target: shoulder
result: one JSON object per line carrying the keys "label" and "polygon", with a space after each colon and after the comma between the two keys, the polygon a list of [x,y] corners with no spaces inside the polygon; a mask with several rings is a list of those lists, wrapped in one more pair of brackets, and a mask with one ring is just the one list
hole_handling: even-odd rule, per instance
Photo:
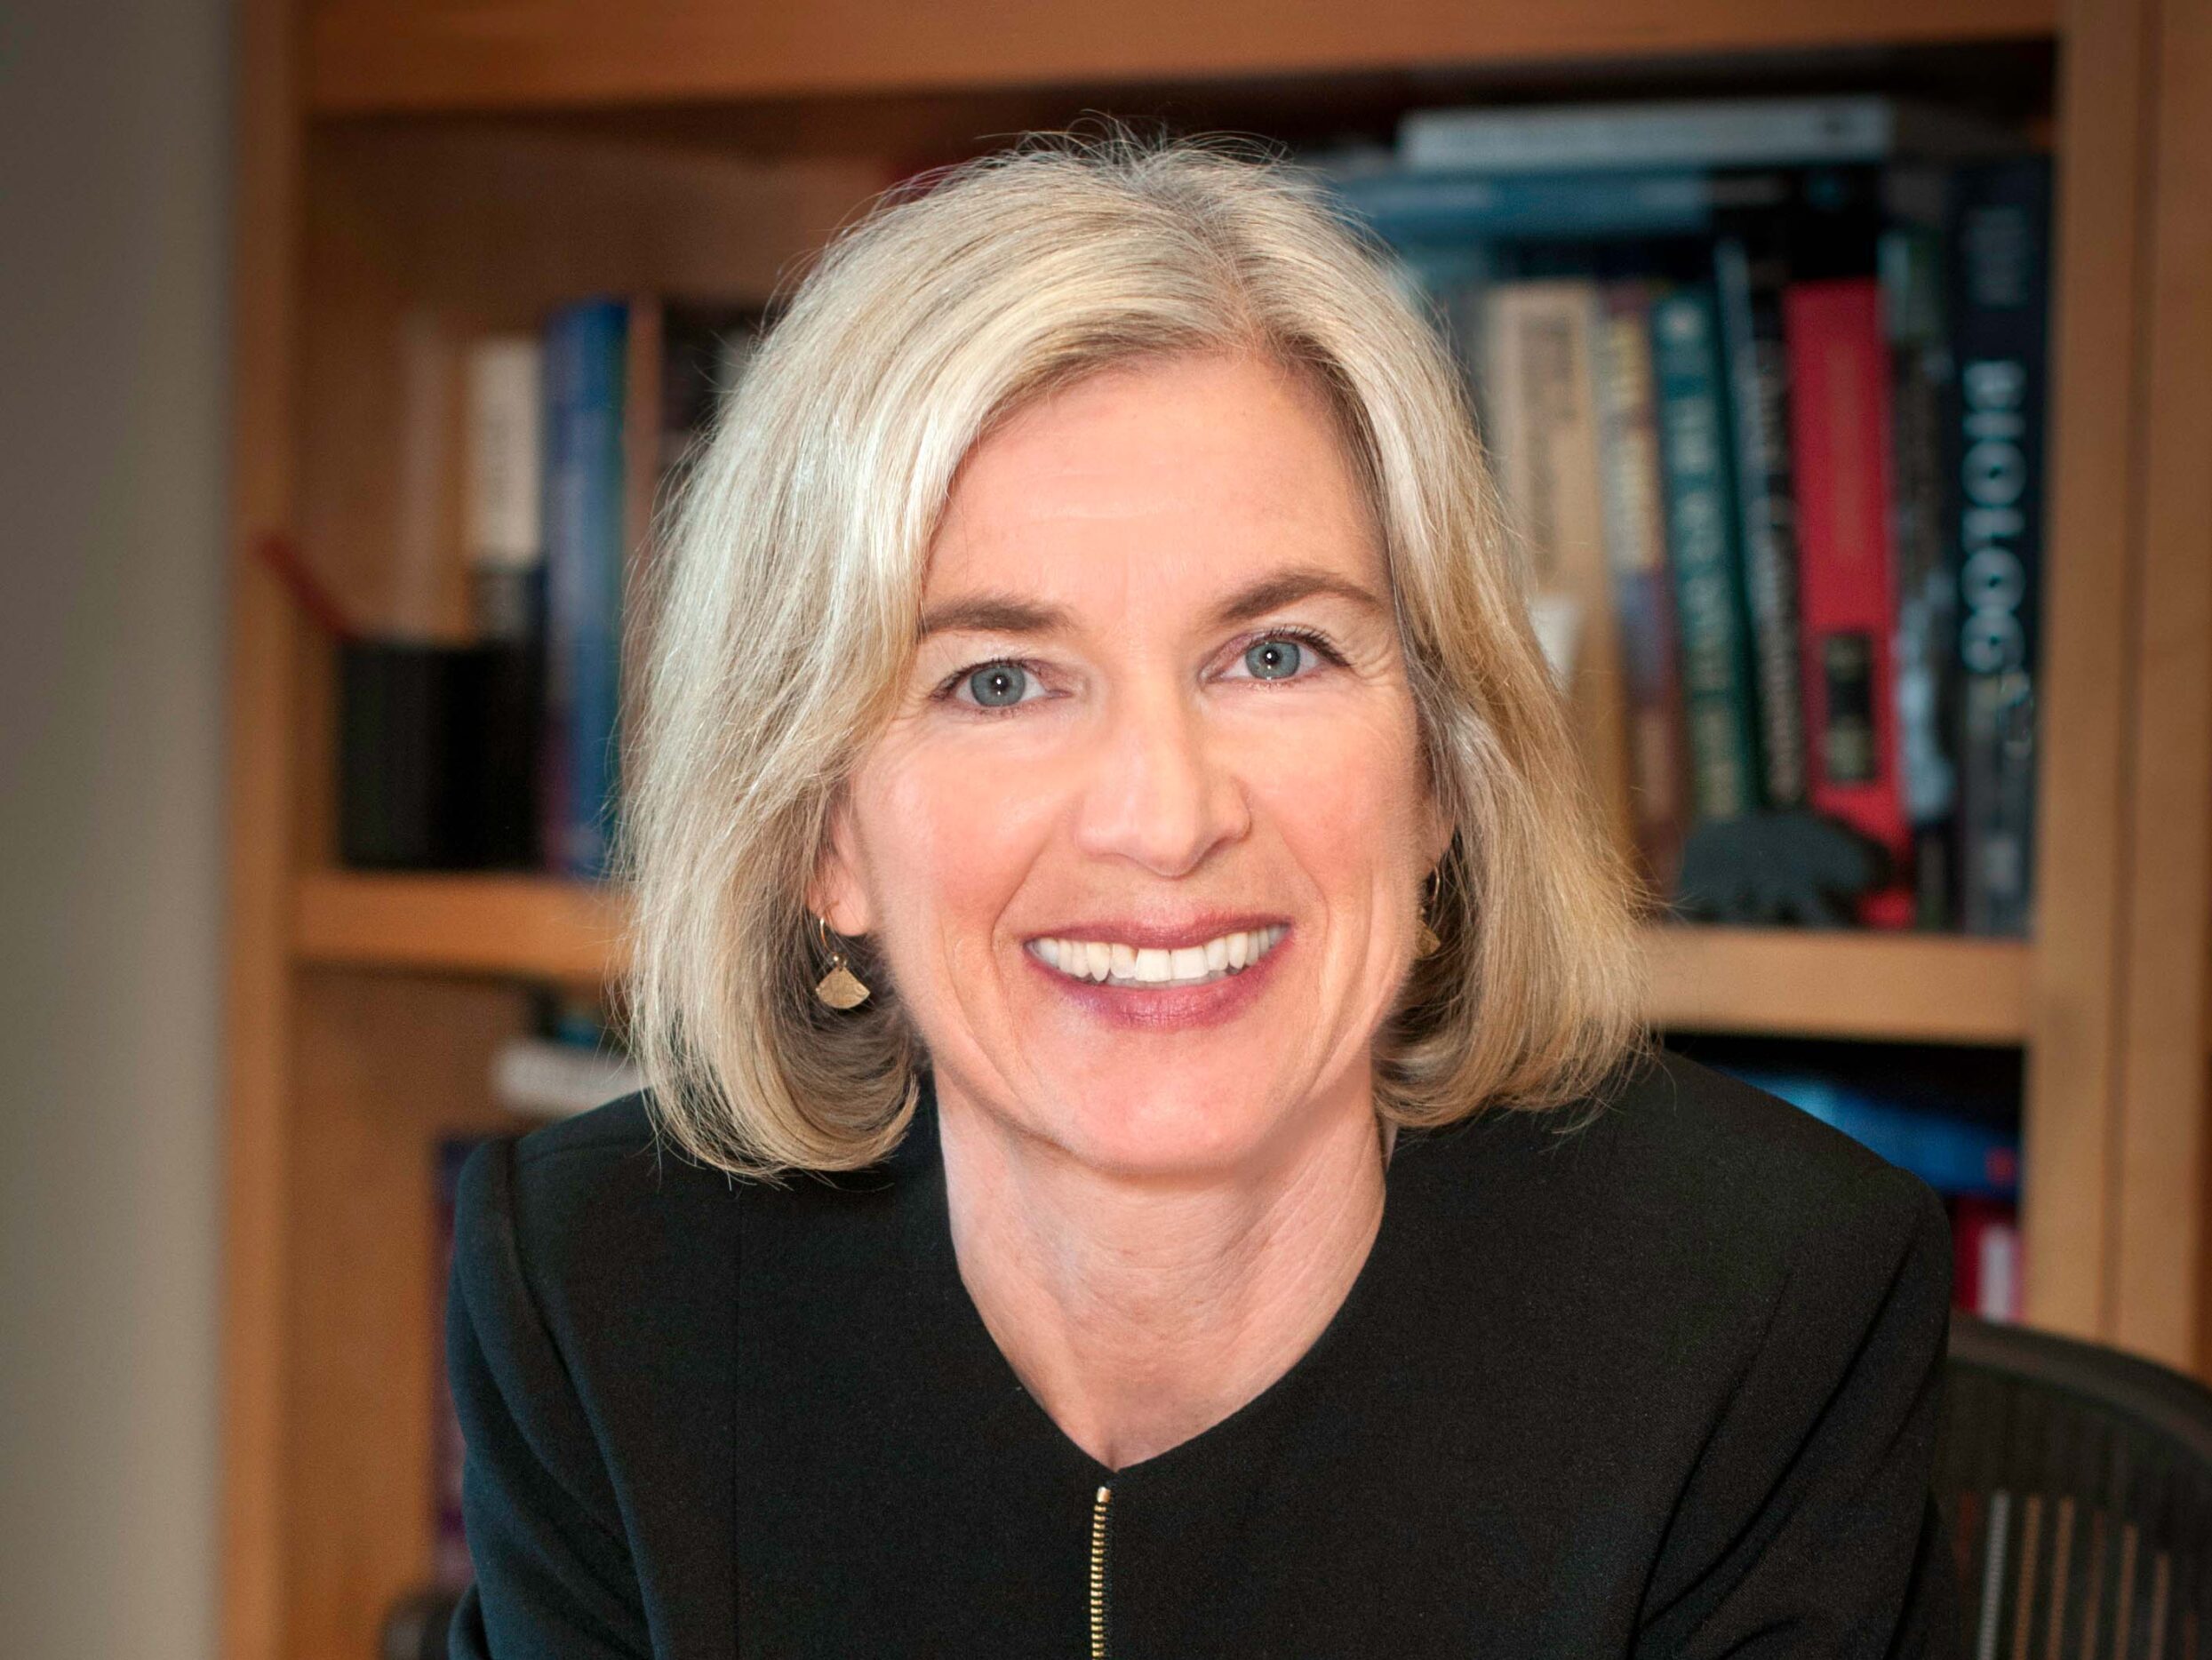
{"label": "shoulder", "polygon": [[1929,1526],[1929,1490],[1950,1311],[1952,1248],[1943,1203],[1925,1183],[1767,1091],[1669,1055],[1591,1124],[1592,1167],[1611,1172],[1591,1200],[1593,1212],[1618,1225],[1628,1292],[1609,1308],[1629,1335],[1607,1352],[1643,1355],[1645,1369],[1626,1369],[1646,1447],[1666,1416],[1653,1407],[1673,1390],[1681,1472],[1677,1502],[1648,1584],[1644,1637],[1656,1652],[1731,1648],[1745,1631],[1787,1629],[1838,1653],[1862,1639],[1889,1653],[1901,1618],[1917,1630],[1942,1620],[1947,1558]]}
{"label": "shoulder", "polygon": [[1619,1078],[1601,1101],[1553,1114],[1495,1111],[1425,1138],[1409,1169],[1427,1160],[1426,1188],[1446,1194],[1453,1225],[1441,1232],[1467,1249],[1464,1274],[1492,1273],[1505,1262],[1532,1303],[1548,1307],[1563,1328],[1609,1331],[1649,1328],[1671,1347],[1693,1335],[1718,1360],[1757,1341],[1785,1301],[1825,1301],[1838,1317],[1865,1319],[1895,1291],[1919,1307],[1921,1322],[1941,1324],[1948,1306],[1951,1269],[1949,1226],[1941,1201],[1926,1184],[1782,1099],[1681,1057],[1662,1050]]}
{"label": "shoulder", "polygon": [[730,1652],[726,1598],[711,1543],[728,1537],[738,1184],[686,1159],[656,1135],[644,1097],[634,1094],[558,1123],[481,1142],[463,1167],[456,1196],[447,1334],[448,1372],[467,1452],[463,1502],[490,1641],[471,1652],[565,1652],[587,1628],[611,1634],[604,1652],[643,1652],[648,1628],[683,1653]]}
{"label": "shoulder", "polygon": [[607,1234],[659,1209],[709,1203],[731,1191],[731,1178],[693,1162],[658,1133],[644,1091],[636,1091],[581,1113],[520,1134],[491,1137],[475,1148],[461,1171],[459,1196],[464,1208],[492,1206],[529,1233],[530,1242],[551,1245],[566,1237]]}
{"label": "shoulder", "polygon": [[501,1165],[511,1204],[549,1233],[593,1233],[616,1227],[656,1212],[728,1203],[739,1185],[731,1176],[694,1161],[660,1132],[652,1116],[648,1091],[639,1090],[522,1134],[491,1139],[475,1155]]}
{"label": "shoulder", "polygon": [[1673,1052],[1659,1050],[1620,1077],[1597,1099],[1558,1114],[1495,1113],[1468,1127],[1474,1143],[1488,1136],[1526,1185],[1555,1199],[1570,1197],[1633,1236],[1642,1225],[1687,1229],[1711,1244],[1730,1243],[1743,1252],[1787,1255],[1809,1237],[1840,1227],[1860,1233],[1868,1225],[1906,1233],[1944,1221],[1941,1201],[1921,1179],[1881,1158],[1861,1144],[1770,1093]]}
{"label": "shoulder", "polygon": [[474,1149],[460,1173],[455,1201],[453,1281],[466,1296],[477,1288],[485,1304],[530,1306],[563,1350],[582,1351],[669,1329],[724,1293],[734,1267],[735,1213],[743,1183],[693,1161],[658,1133],[643,1091],[523,1134],[491,1137]]}

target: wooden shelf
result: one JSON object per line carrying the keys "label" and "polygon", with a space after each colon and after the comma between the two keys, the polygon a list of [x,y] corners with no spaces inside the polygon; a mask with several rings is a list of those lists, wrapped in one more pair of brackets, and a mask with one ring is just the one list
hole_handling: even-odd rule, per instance
{"label": "wooden shelf", "polygon": [[[2024,942],[1929,935],[1669,927],[1649,930],[1654,1020],[1661,1028],[1937,1041],[2016,1043],[2026,1038],[2030,951]],[[525,875],[325,874],[303,877],[296,890],[292,938],[300,960],[322,965],[435,970],[588,984],[619,969],[623,921],[619,902],[580,883]]]}
{"label": "wooden shelf", "polygon": [[291,938],[299,959],[317,965],[437,970],[577,983],[600,982],[619,966],[624,918],[616,901],[582,883],[531,875],[327,873],[307,874],[295,887]]}
{"label": "wooden shelf", "polygon": [[2057,0],[1859,0],[1778,5],[1761,0],[1560,0],[1540,6],[1468,5],[1426,0],[1346,6],[1340,0],[1228,0],[1202,7],[1160,0],[1015,7],[978,0],[906,8],[850,0],[796,7],[737,6],[691,0],[641,0],[628,6],[578,5],[571,0],[327,0],[307,12],[306,71],[307,106],[317,114],[571,108],[673,100],[747,100],[1423,70],[1580,58],[1895,46],[2048,37],[2060,27]]}
{"label": "wooden shelf", "polygon": [[1649,930],[1653,1022],[1663,1029],[1966,1043],[2017,1044],[2028,1039],[2032,950],[2025,941],[1938,934],[1667,927]]}

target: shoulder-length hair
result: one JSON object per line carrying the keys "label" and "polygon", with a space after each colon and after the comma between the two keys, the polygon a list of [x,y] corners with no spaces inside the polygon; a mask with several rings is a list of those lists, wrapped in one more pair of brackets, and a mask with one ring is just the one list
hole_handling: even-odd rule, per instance
{"label": "shoulder-length hair", "polygon": [[617,875],[633,899],[625,1017],[657,1127],[692,1157],[740,1175],[857,1169],[885,1156],[911,1121],[925,1055],[887,965],[864,938],[841,942],[873,994],[858,1010],[830,1011],[812,994],[827,966],[807,902],[838,791],[911,670],[926,558],[957,467],[988,430],[1032,401],[1105,367],[1187,352],[1259,353],[1316,384],[1334,410],[1382,536],[1429,780],[1456,826],[1431,921],[1441,946],[1416,962],[1374,1046],[1378,1112],[1403,1126],[1442,1125],[1493,1105],[1542,1109],[1581,1099],[1647,1042],[1639,1020],[1638,881],[1603,822],[1526,609],[1525,579],[1501,526],[1459,371],[1437,331],[1397,286],[1388,258],[1332,212],[1309,175],[1240,140],[1139,140],[1115,129],[1099,140],[1042,134],[889,193],[826,248],[755,357],[671,510],[650,592],[639,593],[630,649],[649,651],[618,840]]}

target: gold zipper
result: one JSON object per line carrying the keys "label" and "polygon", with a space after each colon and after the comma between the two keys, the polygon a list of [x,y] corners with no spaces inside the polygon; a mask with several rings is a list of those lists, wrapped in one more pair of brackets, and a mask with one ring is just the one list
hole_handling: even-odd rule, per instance
{"label": "gold zipper", "polygon": [[1108,1660],[1106,1597],[1106,1581],[1108,1506],[1111,1496],[1111,1488],[1102,1484],[1096,1493],[1091,1525],[1089,1599],[1091,1660]]}

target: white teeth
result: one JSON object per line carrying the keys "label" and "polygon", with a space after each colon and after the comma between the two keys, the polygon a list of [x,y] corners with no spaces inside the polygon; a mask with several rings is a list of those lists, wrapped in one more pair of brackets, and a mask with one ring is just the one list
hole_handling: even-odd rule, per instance
{"label": "white teeth", "polygon": [[1040,937],[1028,946],[1042,961],[1072,977],[1107,984],[1162,986],[1202,984],[1249,967],[1281,939],[1288,929],[1277,924],[1269,928],[1230,933],[1195,946],[1170,948],[1136,948],[1119,943]]}

